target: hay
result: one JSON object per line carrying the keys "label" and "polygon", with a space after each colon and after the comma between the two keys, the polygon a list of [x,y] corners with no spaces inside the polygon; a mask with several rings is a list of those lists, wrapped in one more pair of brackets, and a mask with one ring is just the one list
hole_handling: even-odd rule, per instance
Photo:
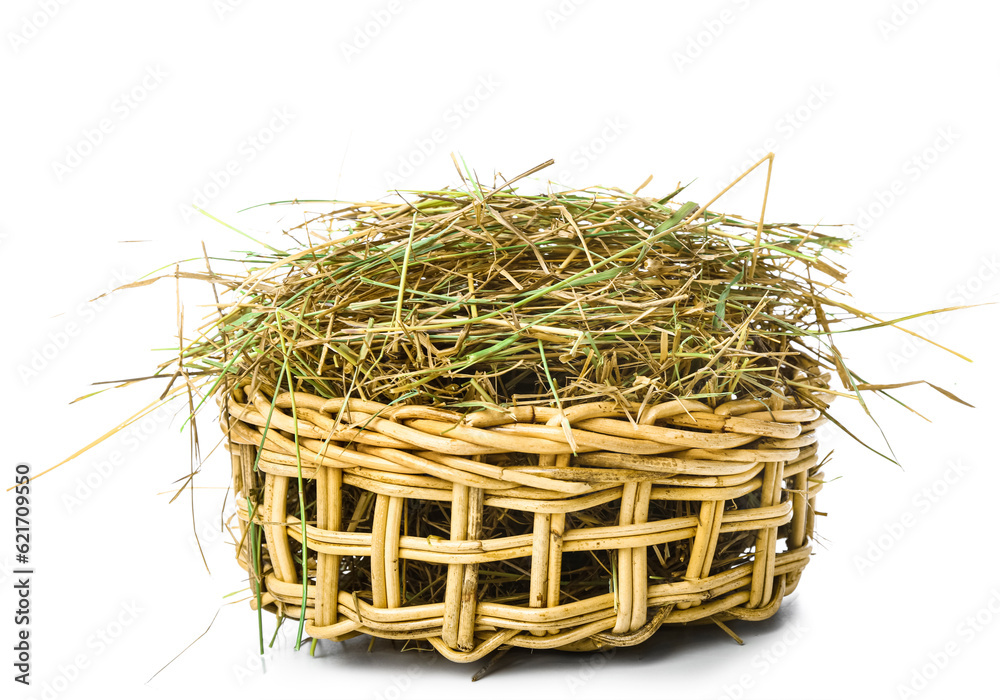
{"label": "hay", "polygon": [[869,318],[831,297],[830,286],[844,280],[844,270],[824,257],[849,245],[847,239],[792,224],[766,224],[673,201],[680,191],[661,198],[642,197],[610,188],[522,196],[510,185],[486,191],[475,182],[470,189],[404,193],[404,204],[370,202],[343,206],[287,232],[302,241],[298,250],[249,255],[246,262],[254,271],[243,278],[212,277],[234,289],[235,298],[199,340],[185,347],[182,363],[188,373],[246,379],[273,392],[286,365],[295,389],[328,398],[344,396],[393,404],[415,403],[470,409],[511,405],[566,405],[596,398],[649,401],[680,397],[717,401],[735,396],[794,393],[794,377],[838,369],[839,360],[829,343],[813,342],[847,318]]}

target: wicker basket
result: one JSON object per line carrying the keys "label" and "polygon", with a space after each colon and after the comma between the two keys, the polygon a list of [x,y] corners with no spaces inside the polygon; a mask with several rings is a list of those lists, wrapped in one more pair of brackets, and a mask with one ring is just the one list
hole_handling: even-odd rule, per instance
{"label": "wicker basket", "polygon": [[[341,640],[361,634],[396,640],[425,640],[451,661],[471,662],[502,646],[583,650],[640,644],[664,624],[769,618],[797,584],[810,555],[814,499],[821,486],[815,429],[824,419],[796,397],[734,400],[714,407],[690,399],[644,406],[596,400],[559,409],[530,406],[466,414],[427,406],[388,406],[358,399],[326,399],[303,393],[270,396],[244,385],[230,392],[227,413],[240,532],[239,561],[260,582],[262,606],[284,617],[305,618],[305,631],[314,638]],[[574,574],[596,558],[607,571],[604,577],[575,580]],[[253,557],[247,532],[252,520],[264,534],[259,556]],[[825,378],[811,379],[813,405],[826,405]],[[302,610],[302,544],[308,569],[307,608]],[[440,566],[437,587],[412,573]],[[305,531],[300,520],[300,480],[307,513]]]}

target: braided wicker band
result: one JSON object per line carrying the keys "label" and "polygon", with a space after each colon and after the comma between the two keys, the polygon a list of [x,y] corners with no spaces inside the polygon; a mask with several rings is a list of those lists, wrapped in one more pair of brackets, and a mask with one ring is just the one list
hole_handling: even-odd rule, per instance
{"label": "braided wicker band", "polygon": [[[691,399],[644,406],[600,400],[559,409],[530,406],[468,414],[414,405],[392,407],[357,399],[325,399],[305,393],[267,395],[237,390],[228,403],[229,442],[241,533],[238,560],[261,584],[261,605],[285,617],[306,617],[305,629],[311,637],[341,640],[360,634],[391,639],[426,640],[451,661],[471,662],[502,646],[584,650],[641,643],[662,624],[768,618],[795,587],[809,558],[814,499],[821,486],[814,429],[826,419],[791,399],[735,400],[715,408]],[[247,533],[251,520],[263,535],[260,553],[253,553]],[[306,610],[301,609],[303,548],[308,572]],[[440,585],[415,571],[440,568]],[[299,478],[304,483],[305,527],[300,520]]]}

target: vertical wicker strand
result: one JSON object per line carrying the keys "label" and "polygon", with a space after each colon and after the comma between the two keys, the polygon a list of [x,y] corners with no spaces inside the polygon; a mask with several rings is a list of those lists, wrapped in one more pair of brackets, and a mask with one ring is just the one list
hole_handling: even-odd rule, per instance
{"label": "vertical wicker strand", "polygon": [[[633,548],[624,548],[611,555],[617,557],[617,580],[615,584],[618,596],[616,601],[617,607],[617,614],[616,623],[612,631],[617,634],[626,633],[631,627],[632,606],[633,598],[633,568],[632,564]],[[626,483],[623,489],[619,522],[619,526],[625,526],[633,523],[638,489],[638,482]]]}
{"label": "vertical wicker strand", "polygon": [[[791,497],[793,505],[793,513],[788,535],[786,539],[787,550],[791,551],[805,546],[806,540],[806,526],[808,503],[808,468],[791,477]],[[786,583],[789,590],[795,589],[803,570],[799,569],[786,574]]]}
{"label": "vertical wicker strand", "polygon": [[803,546],[806,541],[806,525],[808,506],[808,470],[806,469],[797,474],[793,478],[792,492],[793,508],[793,514],[788,541],[788,549],[795,549]]}
{"label": "vertical wicker strand", "polygon": [[[632,561],[633,596],[630,627],[632,631],[639,629],[645,624],[648,604],[648,548],[633,548],[631,557]],[[637,523],[647,523],[652,487],[652,482],[645,481],[640,483],[637,491],[636,505],[633,515],[633,521]],[[656,406],[646,406],[637,418],[638,425],[654,425],[664,411],[663,404]],[[660,362],[664,362],[670,347],[670,340],[666,333],[661,333]],[[680,336],[678,332],[673,339],[674,348],[672,352],[677,352]]]}
{"label": "vertical wicker strand", "polygon": [[298,583],[298,578],[290,549],[286,523],[287,511],[287,498],[290,478],[266,474],[262,515],[267,547],[275,574],[279,580],[289,583]]}
{"label": "vertical wicker strand", "polygon": [[823,487],[824,473],[820,471],[820,467],[818,466],[812,468],[806,482],[808,487],[808,508],[806,522],[806,539],[813,539],[814,526],[816,512],[815,505],[816,496]]}
{"label": "vertical wicker strand", "polygon": [[[254,476],[252,469],[255,459],[255,449],[252,445],[237,444],[233,443],[233,448],[239,448],[238,452],[240,461],[242,487],[241,492],[248,505],[248,514],[252,503],[255,510],[259,505],[255,502],[258,496]],[[240,519],[240,529],[241,541],[247,542],[247,552],[252,553],[247,532],[249,524]],[[252,562],[252,558],[248,558],[248,562]]]}
{"label": "vertical wicker strand", "polygon": [[[544,606],[548,589],[548,566],[549,562],[548,551],[551,534],[551,525],[552,515],[543,513],[534,513],[532,560],[530,580],[529,607],[535,608]],[[533,636],[545,636],[546,632],[532,631]]]}
{"label": "vertical wicker strand", "polygon": [[[808,505],[805,524],[805,536],[807,539],[812,539],[814,534],[815,520],[815,497],[811,488],[809,490]],[[809,482],[810,475],[807,479],[807,487]]]}
{"label": "vertical wicker strand", "polygon": [[[642,547],[632,548],[632,571],[633,593],[630,630],[635,631],[641,628],[646,622],[648,602],[648,576],[647,547]],[[638,524],[647,522],[652,488],[652,481],[642,481],[638,486],[635,510],[633,516],[633,522]]]}
{"label": "vertical wicker strand", "polygon": [[[759,530],[756,535],[750,597],[747,607],[755,608],[769,602],[773,588],[773,579],[776,539],[776,528],[769,527]],[[765,462],[760,508],[775,505],[776,497],[780,497],[779,481],[784,464],[783,462]]]}
{"label": "vertical wicker strand", "polygon": [[562,513],[557,513],[551,515],[550,526],[550,532],[548,552],[549,558],[547,575],[548,583],[546,595],[547,607],[557,607],[560,603],[560,588],[562,557],[562,540],[565,529],[566,514]]}
{"label": "vertical wicker strand", "polygon": [[240,450],[242,474],[243,494],[248,500],[251,496],[256,497],[257,481],[253,468],[256,461],[256,447],[252,445],[240,444]]}
{"label": "vertical wicker strand", "polygon": [[715,552],[720,534],[725,508],[725,501],[713,501],[714,507],[712,514],[712,520],[709,538],[707,543],[705,556],[700,573],[700,578],[707,578],[710,574],[712,565],[715,560]]}
{"label": "vertical wicker strand", "polygon": [[[457,649],[464,576],[464,564],[449,564],[446,582],[442,639],[449,648]],[[465,541],[469,515],[469,487],[457,483],[453,485],[453,496],[451,514],[450,541]]]}
{"label": "vertical wicker strand", "polygon": [[[716,519],[717,501],[705,500],[701,504],[698,516],[698,523],[685,575],[685,580],[694,582],[701,578],[703,569],[707,560],[710,566],[710,548],[713,526]],[[677,605],[677,609],[686,609],[692,607],[693,603],[683,602]]]}
{"label": "vertical wicker strand", "polygon": [[[750,598],[745,607],[756,608],[768,604],[773,594],[777,527],[771,527],[758,531],[755,543],[755,550],[751,584]],[[760,507],[768,507],[779,503],[782,497],[783,474],[786,461],[765,463],[763,473]],[[784,397],[772,396],[767,402],[770,409],[774,411],[783,409],[785,402]]]}
{"label": "vertical wicker strand", "polygon": [[[335,624],[337,620],[337,602],[339,586],[340,555],[317,553],[317,564],[315,608],[315,625],[324,626]],[[341,526],[341,496],[342,474],[340,469],[318,467],[317,472],[317,528],[330,531],[339,531]]]}
{"label": "vertical wicker strand", "polygon": [[[478,564],[473,563],[465,566],[462,587],[457,646],[461,651],[471,651],[474,647],[474,633],[477,610]],[[482,527],[482,515],[484,492],[482,488],[469,488],[467,531],[466,538],[475,541],[481,537]]]}
{"label": "vertical wicker strand", "polygon": [[388,608],[386,589],[386,538],[390,497],[379,493],[376,497],[373,519],[370,562],[373,606],[377,608]]}
{"label": "vertical wicker strand", "polygon": [[[566,513],[557,513],[552,515],[550,522],[548,573],[548,582],[546,595],[547,607],[557,607],[560,603],[560,591],[562,571],[562,541],[565,530]],[[568,468],[570,461],[570,454],[559,454],[554,461],[554,466],[561,468]],[[557,634],[559,630],[551,630],[549,634]]]}
{"label": "vertical wicker strand", "polygon": [[240,445],[230,441],[225,444],[230,454],[232,479],[232,488],[234,495],[238,497],[240,493],[246,494],[247,490],[243,482],[242,450]]}
{"label": "vertical wicker strand", "polygon": [[386,598],[386,608],[398,608],[401,604],[401,593],[399,569],[399,547],[402,512],[404,498],[398,497],[388,497],[385,537],[384,562]]}

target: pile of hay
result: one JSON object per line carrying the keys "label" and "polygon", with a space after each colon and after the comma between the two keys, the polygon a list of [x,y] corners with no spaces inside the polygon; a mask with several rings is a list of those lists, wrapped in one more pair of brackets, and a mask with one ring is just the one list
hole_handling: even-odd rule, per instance
{"label": "pile of hay", "polygon": [[831,345],[818,340],[845,317],[871,319],[832,298],[828,287],[843,280],[845,272],[823,256],[846,247],[849,241],[794,224],[763,224],[674,200],[679,191],[657,199],[606,188],[522,196],[510,184],[489,190],[474,182],[470,188],[404,193],[402,203],[370,202],[344,205],[286,232],[302,242],[295,250],[250,254],[246,277],[210,276],[234,291],[219,320],[182,351],[183,372],[195,377],[217,375],[212,392],[248,381],[271,392],[280,385],[324,397],[352,397],[392,404],[415,403],[468,410],[518,404],[561,404],[600,397],[644,401],[697,398],[709,403],[741,396],[793,395],[799,373],[812,377],[842,367]]}

